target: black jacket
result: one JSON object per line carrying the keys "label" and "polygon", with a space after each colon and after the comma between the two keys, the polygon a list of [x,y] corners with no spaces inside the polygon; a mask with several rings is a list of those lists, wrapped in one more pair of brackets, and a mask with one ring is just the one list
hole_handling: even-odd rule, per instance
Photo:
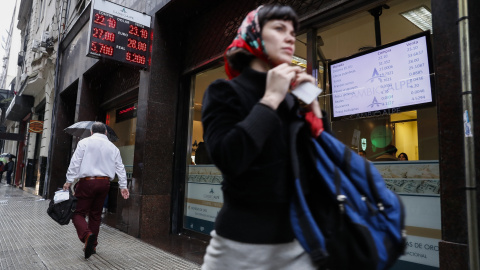
{"label": "black jacket", "polygon": [[222,172],[224,179],[222,186],[224,194],[224,205],[217,217],[215,228],[218,235],[240,242],[265,244],[270,243],[283,243],[292,241],[294,237],[290,226],[289,215],[289,204],[293,187],[293,178],[290,165],[289,140],[289,123],[298,118],[295,113],[299,108],[293,96],[289,94],[276,111],[267,106],[259,103],[265,92],[266,80],[266,73],[257,72],[247,68],[236,78],[230,81],[224,80],[217,80],[208,87],[203,100],[202,113],[202,121],[204,129],[204,139],[207,145],[210,156],[215,164]]}
{"label": "black jacket", "polygon": [[14,162],[12,161],[10,161],[6,163],[5,166],[5,171],[9,172],[13,172],[14,166]]}

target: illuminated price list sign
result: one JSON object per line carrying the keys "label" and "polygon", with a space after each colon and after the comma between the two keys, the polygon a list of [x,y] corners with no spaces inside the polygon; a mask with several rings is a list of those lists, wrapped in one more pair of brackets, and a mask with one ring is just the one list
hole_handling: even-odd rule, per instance
{"label": "illuminated price list sign", "polygon": [[118,5],[107,1],[98,0],[94,2],[92,10],[90,24],[89,45],[87,51],[87,56],[98,58],[106,58],[146,68],[149,63],[150,43],[151,36],[150,21],[150,16],[141,13]]}

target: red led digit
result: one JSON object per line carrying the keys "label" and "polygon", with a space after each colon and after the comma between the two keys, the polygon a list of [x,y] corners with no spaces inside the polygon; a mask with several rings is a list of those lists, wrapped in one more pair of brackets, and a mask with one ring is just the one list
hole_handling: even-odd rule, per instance
{"label": "red led digit", "polygon": [[127,52],[126,51],[126,55],[125,59],[130,62],[141,64],[145,64],[146,60],[146,57],[138,54],[137,53]]}
{"label": "red led digit", "polygon": [[95,18],[94,23],[99,24],[104,26],[106,25],[105,22],[105,16],[103,15],[101,15],[97,13],[96,15],[95,13]]}
{"label": "red led digit", "polygon": [[98,53],[97,42],[91,42],[91,46],[90,50],[93,52]]}
{"label": "red led digit", "polygon": [[107,54],[105,52],[105,45],[104,44],[100,44],[100,48],[99,52],[103,54]]}
{"label": "red led digit", "polygon": [[115,42],[115,34],[111,32],[105,31],[102,29],[101,29],[94,27],[93,30],[92,36],[99,39],[108,41],[113,42]]}
{"label": "red led digit", "polygon": [[147,39],[148,37],[148,31],[146,29],[142,29],[141,28],[140,33],[141,38]]}
{"label": "red led digit", "polygon": [[103,35],[105,31],[101,29],[94,27],[93,30],[94,33],[91,35],[96,38],[104,40],[102,39],[104,39]]}
{"label": "red led digit", "polygon": [[108,18],[110,19],[107,19],[108,25],[108,27],[115,29],[116,28],[116,24],[117,24],[116,20],[112,18]]}
{"label": "red led digit", "polygon": [[137,42],[136,40],[129,38],[128,41],[127,47],[135,49],[137,48],[136,44]]}
{"label": "red led digit", "polygon": [[140,42],[139,40],[137,47],[138,50],[146,51],[147,49],[147,44],[143,42]]}
{"label": "red led digit", "polygon": [[96,38],[98,38],[98,31],[99,33],[98,28],[93,28],[93,32],[92,36]]}
{"label": "red led digit", "polygon": [[131,25],[129,25],[130,31],[129,29],[129,34],[136,35],[134,36],[139,36],[138,31],[138,27]]}
{"label": "red led digit", "polygon": [[100,53],[111,56],[113,55],[113,48],[114,47],[103,44],[99,43],[100,47],[100,49],[99,53]]}
{"label": "red led digit", "polygon": [[105,35],[105,40],[112,42],[115,42],[115,34],[110,32],[106,32]]}

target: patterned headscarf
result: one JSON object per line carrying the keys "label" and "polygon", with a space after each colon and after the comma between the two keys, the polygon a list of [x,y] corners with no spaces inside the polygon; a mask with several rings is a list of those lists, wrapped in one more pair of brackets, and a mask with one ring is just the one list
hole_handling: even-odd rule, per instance
{"label": "patterned headscarf", "polygon": [[256,57],[268,63],[269,63],[268,57],[266,51],[261,35],[261,31],[259,22],[258,17],[258,12],[264,6],[259,6],[258,8],[248,13],[237,32],[237,35],[232,43],[228,47],[225,52],[224,56],[225,60],[225,68],[227,76],[231,79],[237,77],[240,73],[239,71],[232,68],[229,64],[227,57],[228,52],[232,50],[236,50],[241,48],[246,50]]}

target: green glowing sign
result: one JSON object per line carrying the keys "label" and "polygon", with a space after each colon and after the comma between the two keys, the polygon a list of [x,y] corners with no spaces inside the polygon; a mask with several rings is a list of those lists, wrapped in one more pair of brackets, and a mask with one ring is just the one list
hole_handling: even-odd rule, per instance
{"label": "green glowing sign", "polygon": [[378,148],[383,148],[391,143],[392,139],[392,130],[384,126],[379,126],[375,128],[374,128],[371,134],[371,138],[370,138],[372,145],[373,145]]}

